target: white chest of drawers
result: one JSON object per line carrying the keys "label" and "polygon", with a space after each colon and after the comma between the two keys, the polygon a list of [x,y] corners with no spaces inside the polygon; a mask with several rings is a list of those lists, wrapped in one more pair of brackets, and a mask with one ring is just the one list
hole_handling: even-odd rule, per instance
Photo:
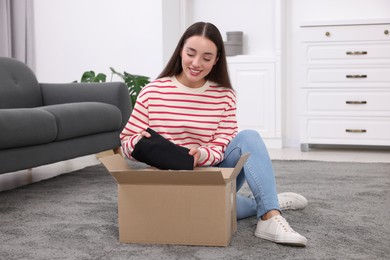
{"label": "white chest of drawers", "polygon": [[371,146],[390,146],[390,20],[382,21],[375,20],[344,24],[340,23],[304,25],[300,29],[300,66],[299,73],[301,115],[300,130],[301,151],[307,151],[311,144],[325,144]]}

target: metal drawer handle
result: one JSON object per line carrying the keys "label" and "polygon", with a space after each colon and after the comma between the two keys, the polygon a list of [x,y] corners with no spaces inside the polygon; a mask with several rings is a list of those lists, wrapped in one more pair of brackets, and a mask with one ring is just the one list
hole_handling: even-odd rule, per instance
{"label": "metal drawer handle", "polygon": [[347,50],[346,55],[366,55],[369,53],[366,51],[348,51]]}
{"label": "metal drawer handle", "polygon": [[364,129],[346,129],[345,131],[348,133],[365,133],[368,131]]}
{"label": "metal drawer handle", "polygon": [[367,104],[367,101],[346,101],[346,104]]}
{"label": "metal drawer handle", "polygon": [[367,78],[367,75],[346,75],[346,78]]}

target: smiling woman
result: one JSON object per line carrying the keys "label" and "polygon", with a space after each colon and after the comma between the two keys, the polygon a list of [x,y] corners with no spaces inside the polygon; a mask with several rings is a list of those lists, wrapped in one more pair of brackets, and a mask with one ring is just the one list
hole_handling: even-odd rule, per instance
{"label": "smiling woman", "polygon": [[[250,156],[237,178],[237,191],[247,181],[254,197],[250,198],[237,195],[237,215],[239,219],[257,215],[258,221],[255,236],[278,243],[299,246],[305,246],[307,242],[306,238],[294,231],[280,212],[282,208],[278,205],[284,201],[291,202],[291,209],[303,209],[307,204],[306,198],[296,193],[286,193],[280,202],[277,195],[275,179],[271,161],[263,141],[258,133],[252,129],[239,132],[236,117],[236,95],[231,86],[226,64],[226,55],[222,38],[218,28],[211,23],[197,22],[190,26],[181,37],[171,58],[163,71],[158,78],[143,88],[138,98],[128,122],[120,136],[124,155],[130,159],[138,159],[138,153],[147,153],[141,145],[153,139],[150,129],[154,130],[162,138],[186,150],[188,156],[192,157],[193,167],[200,166],[213,166],[225,168],[234,168],[241,156],[249,152]],[[160,156],[155,156],[156,160],[148,160],[148,164],[158,167],[157,162],[166,153],[165,149]],[[178,158],[168,156],[167,160],[174,161]]]}

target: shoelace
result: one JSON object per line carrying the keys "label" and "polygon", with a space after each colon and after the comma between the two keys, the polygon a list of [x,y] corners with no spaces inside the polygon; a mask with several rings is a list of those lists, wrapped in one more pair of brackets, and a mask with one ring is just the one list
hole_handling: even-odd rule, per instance
{"label": "shoelace", "polygon": [[291,227],[287,221],[286,219],[281,216],[276,216],[278,217],[274,217],[274,220],[283,228],[286,233],[290,232],[292,233],[296,233]]}

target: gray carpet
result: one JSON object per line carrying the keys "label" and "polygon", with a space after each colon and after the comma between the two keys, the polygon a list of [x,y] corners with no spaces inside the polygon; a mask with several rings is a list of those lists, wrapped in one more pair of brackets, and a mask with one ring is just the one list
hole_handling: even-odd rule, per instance
{"label": "gray carpet", "polygon": [[9,191],[0,192],[0,259],[226,259],[389,259],[390,255],[390,200],[390,164],[346,163],[302,161],[273,161],[279,190],[299,192],[308,198],[309,206],[301,211],[286,211],[284,214],[293,228],[308,238],[307,248],[297,248],[279,245],[257,238],[253,235],[256,223],[256,218],[249,218],[238,222],[238,230],[227,248],[213,247],[123,244],[118,242],[117,212],[117,187],[115,181],[101,164]]}

